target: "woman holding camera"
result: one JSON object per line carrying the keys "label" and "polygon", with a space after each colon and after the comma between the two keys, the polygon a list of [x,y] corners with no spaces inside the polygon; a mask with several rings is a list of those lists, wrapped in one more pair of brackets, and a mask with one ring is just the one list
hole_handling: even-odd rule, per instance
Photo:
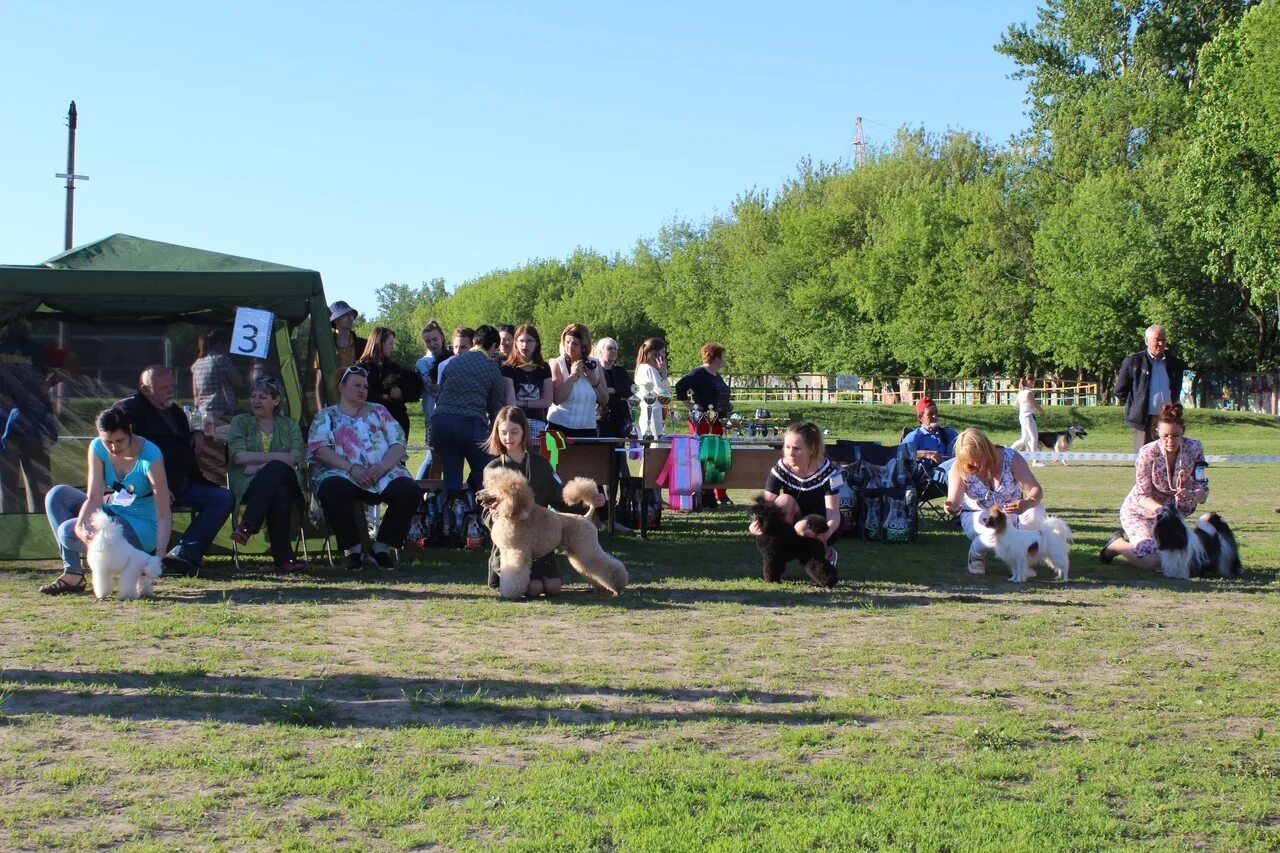
{"label": "woman holding camera", "polygon": [[561,355],[551,362],[553,393],[553,403],[548,412],[548,423],[569,438],[598,437],[596,413],[597,406],[608,402],[608,390],[598,363],[589,356],[591,341],[589,329],[581,324],[569,324],[563,331],[560,340]]}

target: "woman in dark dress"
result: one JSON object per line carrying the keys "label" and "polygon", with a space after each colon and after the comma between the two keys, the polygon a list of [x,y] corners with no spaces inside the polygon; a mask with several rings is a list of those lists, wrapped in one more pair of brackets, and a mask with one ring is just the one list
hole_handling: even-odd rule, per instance
{"label": "woman in dark dress", "polygon": [[394,331],[385,327],[375,327],[368,340],[362,355],[357,363],[367,371],[368,385],[368,403],[379,403],[386,408],[401,427],[407,440],[410,424],[407,405],[420,400],[423,392],[422,380],[415,369],[405,369],[391,358],[395,337]]}

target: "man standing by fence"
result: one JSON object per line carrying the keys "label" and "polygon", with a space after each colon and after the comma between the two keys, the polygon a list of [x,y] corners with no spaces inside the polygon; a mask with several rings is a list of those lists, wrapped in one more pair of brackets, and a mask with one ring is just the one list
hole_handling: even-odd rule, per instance
{"label": "man standing by fence", "polygon": [[1154,421],[1164,403],[1179,403],[1182,386],[1185,363],[1168,350],[1166,331],[1161,325],[1150,325],[1145,332],[1145,349],[1126,357],[1120,367],[1111,394],[1125,406],[1124,421],[1131,430],[1134,452],[1154,439]]}

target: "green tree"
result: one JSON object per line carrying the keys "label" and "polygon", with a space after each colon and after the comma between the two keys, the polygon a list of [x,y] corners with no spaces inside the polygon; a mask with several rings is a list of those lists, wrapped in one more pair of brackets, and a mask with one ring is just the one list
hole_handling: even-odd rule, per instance
{"label": "green tree", "polygon": [[1195,236],[1207,244],[1207,272],[1222,286],[1235,292],[1253,335],[1253,363],[1276,362],[1276,312],[1280,289],[1280,5],[1270,3],[1251,9],[1235,27],[1224,31],[1200,52],[1201,79],[1196,114],[1180,170],[1186,183],[1185,212]]}

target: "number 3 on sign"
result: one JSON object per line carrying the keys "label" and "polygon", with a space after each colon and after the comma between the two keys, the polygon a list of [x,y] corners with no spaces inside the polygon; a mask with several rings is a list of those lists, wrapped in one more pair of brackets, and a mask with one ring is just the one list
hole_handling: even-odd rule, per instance
{"label": "number 3 on sign", "polygon": [[273,325],[274,315],[269,311],[238,306],[230,349],[232,354],[259,358],[267,358]]}

